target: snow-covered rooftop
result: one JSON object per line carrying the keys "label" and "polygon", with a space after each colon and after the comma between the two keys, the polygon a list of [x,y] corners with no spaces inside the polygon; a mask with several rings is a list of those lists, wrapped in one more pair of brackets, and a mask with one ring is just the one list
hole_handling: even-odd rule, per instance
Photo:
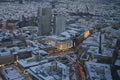
{"label": "snow-covered rooftop", "polygon": [[112,80],[111,72],[110,65],[106,64],[96,63],[91,62],[87,62],[85,63],[89,77],[89,80],[95,80],[93,79],[102,80]]}
{"label": "snow-covered rooftop", "polygon": [[5,78],[9,80],[26,80],[25,76],[24,76],[20,73],[19,72],[15,66],[9,66],[11,67],[6,67],[2,69],[2,74],[4,74]]}
{"label": "snow-covered rooftop", "polygon": [[48,55],[48,53],[46,51],[42,50],[36,50],[32,52],[35,54],[44,55]]}
{"label": "snow-covered rooftop", "polygon": [[117,59],[115,63],[116,66],[120,66],[120,59]]}
{"label": "snow-covered rooftop", "polygon": [[[24,69],[29,67],[34,66],[39,64],[39,62],[35,61],[34,58],[29,58],[25,59],[22,59],[17,61]],[[31,60],[31,61],[30,62],[30,60]]]}
{"label": "snow-covered rooftop", "polygon": [[[35,50],[33,50],[32,53],[32,57],[27,58],[18,60],[17,62],[24,68],[28,68],[32,66],[38,65],[42,62],[47,62],[48,60],[47,59],[48,53],[46,51],[37,49]],[[42,60],[45,59],[47,60]],[[38,60],[38,58],[39,58],[39,59]]]}
{"label": "snow-covered rooftop", "polygon": [[64,36],[68,38],[70,38],[71,37],[69,33],[67,32],[62,32],[60,35]]}
{"label": "snow-covered rooftop", "polygon": [[0,56],[10,56],[11,54],[10,50],[6,48],[0,48]]}
{"label": "snow-covered rooftop", "polygon": [[68,40],[70,38],[66,37],[65,37],[53,35],[48,37],[51,39],[60,41],[59,40],[61,41],[64,40]]}
{"label": "snow-covered rooftop", "polygon": [[[56,62],[51,62],[42,64],[37,66],[31,67],[28,71],[29,73],[38,79],[51,80],[51,79],[64,80],[69,80],[70,79],[69,76],[69,67],[68,67],[65,65],[59,62],[55,61]],[[59,69],[60,71],[63,73],[59,73]],[[55,67],[57,68],[52,68]]]}

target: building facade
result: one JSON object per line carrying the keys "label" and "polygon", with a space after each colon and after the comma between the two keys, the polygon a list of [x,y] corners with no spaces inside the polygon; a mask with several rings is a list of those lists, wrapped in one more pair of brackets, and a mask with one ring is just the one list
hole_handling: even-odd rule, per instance
{"label": "building facade", "polygon": [[49,35],[51,31],[51,8],[38,8],[38,15],[37,13],[38,17],[38,26],[39,30],[38,35]]}
{"label": "building facade", "polygon": [[54,18],[53,33],[57,35],[58,35],[63,32],[65,31],[65,24],[66,26],[65,17],[62,15],[56,15]]}
{"label": "building facade", "polygon": [[67,50],[73,47],[73,41],[71,39],[63,37],[53,36],[51,36],[46,39],[46,44],[51,45],[57,49],[61,51],[62,49],[62,51]]}

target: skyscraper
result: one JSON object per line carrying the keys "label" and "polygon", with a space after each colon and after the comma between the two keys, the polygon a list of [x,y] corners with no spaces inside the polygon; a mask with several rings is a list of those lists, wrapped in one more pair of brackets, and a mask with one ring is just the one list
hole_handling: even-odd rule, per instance
{"label": "skyscraper", "polygon": [[24,0],[19,0],[19,4],[23,4]]}
{"label": "skyscraper", "polygon": [[37,13],[38,17],[38,24],[39,30],[38,35],[49,35],[51,31],[51,27],[50,26],[51,22],[51,18],[52,14],[51,13],[51,9],[49,8],[38,8],[38,15]]}
{"label": "skyscraper", "polygon": [[65,25],[66,25],[65,21],[65,17],[62,15],[56,15],[54,19],[54,23],[53,30],[54,34],[58,35],[62,32],[65,31]]}

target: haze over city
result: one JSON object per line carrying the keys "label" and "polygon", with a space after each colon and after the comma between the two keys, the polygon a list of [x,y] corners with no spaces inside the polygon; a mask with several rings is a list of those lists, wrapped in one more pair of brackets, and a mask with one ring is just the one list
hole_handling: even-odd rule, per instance
{"label": "haze over city", "polygon": [[0,80],[120,80],[120,0],[0,0]]}

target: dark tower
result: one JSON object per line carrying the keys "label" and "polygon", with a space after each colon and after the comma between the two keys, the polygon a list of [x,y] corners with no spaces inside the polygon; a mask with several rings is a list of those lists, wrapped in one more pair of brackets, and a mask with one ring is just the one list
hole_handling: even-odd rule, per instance
{"label": "dark tower", "polygon": [[19,4],[23,4],[23,0],[19,0]]}
{"label": "dark tower", "polygon": [[102,34],[100,30],[100,34],[99,38],[100,36],[99,48],[99,54],[102,54],[101,48],[102,44],[101,45]]}

